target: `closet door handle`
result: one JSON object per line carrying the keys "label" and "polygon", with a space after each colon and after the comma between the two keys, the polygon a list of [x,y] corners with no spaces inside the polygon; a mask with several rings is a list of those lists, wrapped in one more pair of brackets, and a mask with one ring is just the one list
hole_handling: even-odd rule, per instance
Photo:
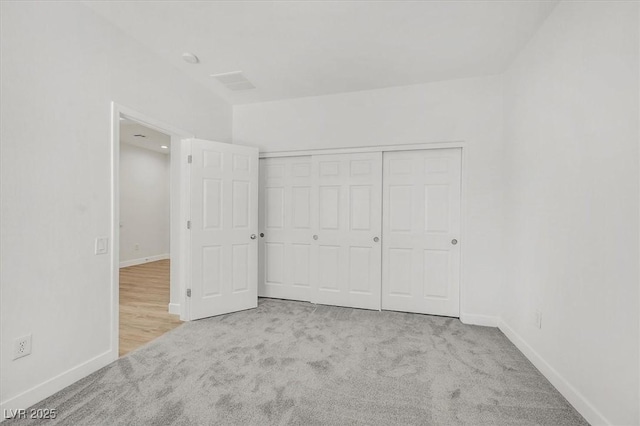
{"label": "closet door handle", "polygon": [[377,236],[373,238],[374,243],[375,242],[378,242],[379,240],[379,236],[378,238]]}
{"label": "closet door handle", "polygon": [[260,237],[264,237],[265,234],[264,233],[260,233]]}
{"label": "closet door handle", "polygon": [[256,239],[256,234],[251,234],[250,238],[253,240]]}
{"label": "closet door handle", "polygon": [[313,235],[313,239],[316,240],[318,240],[318,235]]}

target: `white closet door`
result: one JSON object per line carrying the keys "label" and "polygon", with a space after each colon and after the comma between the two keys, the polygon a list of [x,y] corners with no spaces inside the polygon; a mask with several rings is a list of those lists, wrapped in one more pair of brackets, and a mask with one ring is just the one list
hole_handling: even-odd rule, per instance
{"label": "white closet door", "polygon": [[311,156],[301,157],[270,158],[260,160],[260,255],[258,290],[259,296],[306,301],[310,301],[310,263],[312,234],[311,223]]}
{"label": "white closet door", "polygon": [[311,263],[312,303],[371,309],[380,309],[381,267],[381,218],[382,156],[380,152],[359,154],[317,155],[312,156],[312,222],[314,226]]}
{"label": "white closet door", "polygon": [[258,152],[257,148],[195,139],[191,139],[192,160],[190,177],[191,247],[191,276],[190,319],[197,319],[257,307],[257,290],[258,246],[257,242],[258,220]]}
{"label": "white closet door", "polygon": [[439,149],[437,150],[390,152],[384,154],[383,227],[383,258],[382,309],[459,317],[459,286],[460,246],[458,242],[460,229],[461,166],[461,149]]}

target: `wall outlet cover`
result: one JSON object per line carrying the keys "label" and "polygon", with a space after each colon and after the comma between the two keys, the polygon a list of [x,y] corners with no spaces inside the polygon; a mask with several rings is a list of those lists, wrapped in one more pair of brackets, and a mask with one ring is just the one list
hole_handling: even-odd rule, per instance
{"label": "wall outlet cover", "polygon": [[24,336],[20,337],[14,340],[13,351],[13,360],[18,359],[31,354],[32,338],[31,334]]}

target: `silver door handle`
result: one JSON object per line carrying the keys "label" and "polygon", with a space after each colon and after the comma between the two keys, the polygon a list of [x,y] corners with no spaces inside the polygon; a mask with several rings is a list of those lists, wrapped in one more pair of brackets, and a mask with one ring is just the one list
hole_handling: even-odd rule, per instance
{"label": "silver door handle", "polygon": [[379,240],[379,236],[378,238],[377,236],[373,238],[374,243],[375,242],[378,242]]}
{"label": "silver door handle", "polygon": [[456,239],[452,239],[451,242],[452,245],[456,245],[458,242],[458,240]]}
{"label": "silver door handle", "polygon": [[318,235],[313,235],[313,239],[316,240],[318,240]]}
{"label": "silver door handle", "polygon": [[253,240],[254,238],[255,240],[257,236],[255,235],[257,234],[253,234],[249,237]]}

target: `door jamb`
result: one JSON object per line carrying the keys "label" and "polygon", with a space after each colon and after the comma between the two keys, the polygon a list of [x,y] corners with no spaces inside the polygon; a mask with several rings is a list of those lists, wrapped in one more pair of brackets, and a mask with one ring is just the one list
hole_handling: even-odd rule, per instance
{"label": "door jamb", "polygon": [[[177,177],[170,174],[171,184],[170,194],[172,216],[170,222],[170,228],[179,227],[180,223],[187,223],[182,220],[187,211],[184,205],[184,187],[188,172],[186,161],[187,151],[182,140],[196,137],[191,133],[147,116],[139,112],[112,101],[111,106],[111,228],[110,236],[111,248],[111,349],[115,361],[118,357],[119,351],[119,253],[120,233],[119,229],[120,187],[119,179],[120,155],[120,116],[129,119],[157,131],[170,135],[171,139],[171,171],[178,170]],[[169,249],[172,262],[172,269],[176,268],[171,281],[171,286],[178,284],[180,297],[180,320],[186,320],[188,315],[184,290],[186,269],[184,263],[186,259],[183,239],[180,237],[178,243],[170,245],[178,250]],[[175,208],[179,210],[176,215]]]}

